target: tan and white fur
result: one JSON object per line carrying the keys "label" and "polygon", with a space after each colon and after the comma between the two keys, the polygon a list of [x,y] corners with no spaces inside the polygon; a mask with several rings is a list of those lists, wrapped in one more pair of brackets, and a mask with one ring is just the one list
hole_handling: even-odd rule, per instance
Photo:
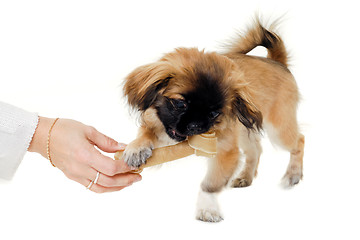
{"label": "tan and white fur", "polygon": [[[203,131],[214,130],[218,139],[216,158],[209,159],[208,171],[201,185],[197,207],[196,218],[203,221],[212,222],[217,222],[223,219],[217,200],[217,195],[228,183],[230,179],[234,179],[230,186],[235,187],[245,187],[250,185],[257,173],[257,168],[262,150],[260,142],[262,129],[268,133],[270,140],[290,153],[290,161],[282,182],[285,187],[290,187],[296,184],[302,179],[303,173],[304,136],[300,133],[296,115],[299,98],[298,88],[293,76],[287,67],[287,53],[283,42],[280,37],[271,30],[265,29],[257,20],[251,29],[244,35],[240,37],[225,54],[213,53],[207,53],[194,49],[181,48],[167,54],[157,62],[136,68],[126,79],[124,91],[130,105],[141,112],[141,124],[137,138],[129,144],[124,153],[124,159],[129,165],[138,166],[144,163],[151,154],[153,148],[176,143],[176,139],[180,139],[188,135],[167,127],[167,123],[162,119],[161,115],[166,101],[179,101],[188,104],[185,93],[196,91],[195,87],[198,78],[205,75],[222,87],[222,103],[219,117],[216,111],[216,121]],[[264,58],[246,55],[250,51],[257,46],[265,46],[268,51],[268,57]],[[245,156],[245,161],[239,176],[233,176],[238,166],[241,155],[240,148]]]}

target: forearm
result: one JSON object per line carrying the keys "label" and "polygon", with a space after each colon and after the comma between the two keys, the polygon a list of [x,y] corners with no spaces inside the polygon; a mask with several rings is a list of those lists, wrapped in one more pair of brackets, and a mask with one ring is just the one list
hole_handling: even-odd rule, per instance
{"label": "forearm", "polygon": [[28,148],[35,131],[36,127],[38,123],[38,115],[35,113],[28,112],[21,109],[5,103],[0,102],[0,178],[8,179],[8,180],[12,179]]}

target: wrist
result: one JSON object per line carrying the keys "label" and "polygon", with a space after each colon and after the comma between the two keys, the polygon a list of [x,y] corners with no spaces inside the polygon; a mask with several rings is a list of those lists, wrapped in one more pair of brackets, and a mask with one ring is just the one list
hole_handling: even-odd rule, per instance
{"label": "wrist", "polygon": [[52,124],[55,119],[42,117],[39,117],[39,120],[37,128],[33,136],[32,140],[28,149],[29,152],[36,152],[40,154],[44,157],[47,158],[47,143],[48,133],[50,128]]}

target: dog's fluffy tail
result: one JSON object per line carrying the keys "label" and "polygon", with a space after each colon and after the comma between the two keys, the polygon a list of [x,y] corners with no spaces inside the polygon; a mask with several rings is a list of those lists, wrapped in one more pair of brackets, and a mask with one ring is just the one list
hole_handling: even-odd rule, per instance
{"label": "dog's fluffy tail", "polygon": [[261,46],[265,47],[268,51],[268,55],[267,57],[271,59],[281,63],[286,66],[288,62],[288,55],[284,44],[281,38],[275,33],[270,29],[273,29],[277,23],[277,21],[274,22],[269,29],[269,30],[262,26],[258,17],[257,17],[254,22],[253,26],[249,28],[249,29],[245,34],[240,36],[232,45],[230,49],[230,53],[235,53],[246,54],[257,46]]}

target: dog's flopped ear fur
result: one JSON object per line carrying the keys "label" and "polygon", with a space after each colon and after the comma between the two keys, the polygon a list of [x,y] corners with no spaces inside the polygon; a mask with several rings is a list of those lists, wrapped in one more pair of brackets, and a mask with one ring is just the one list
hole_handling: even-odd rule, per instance
{"label": "dog's flopped ear fur", "polygon": [[168,63],[164,62],[158,62],[150,64],[139,67],[127,76],[124,87],[124,93],[128,100],[128,103],[133,107],[143,111],[150,107],[156,99],[160,91],[164,89],[168,84],[170,80],[173,76],[170,71],[171,67]]}
{"label": "dog's flopped ear fur", "polygon": [[235,99],[233,102],[233,113],[244,126],[249,129],[252,130],[260,131],[262,128],[262,122],[263,118],[261,112],[257,110],[255,106],[254,106],[248,101],[243,97],[238,94],[237,93]]}

